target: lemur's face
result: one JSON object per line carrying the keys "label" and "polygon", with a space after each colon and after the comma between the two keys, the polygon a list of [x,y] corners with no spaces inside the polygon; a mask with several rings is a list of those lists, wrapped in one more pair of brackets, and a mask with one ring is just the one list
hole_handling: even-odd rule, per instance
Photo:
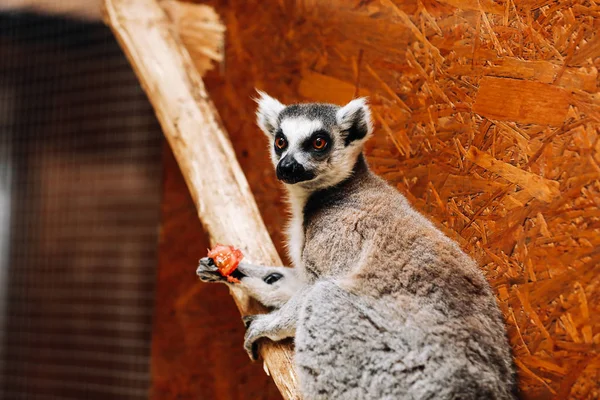
{"label": "lemur's face", "polygon": [[278,101],[259,91],[261,96],[257,101],[259,105],[257,113],[258,124],[270,139],[271,157],[279,180],[289,185],[293,185],[312,190],[320,189],[337,184],[350,175],[365,142],[372,130],[369,110],[364,98],[353,100],[344,107],[328,104],[311,103],[285,106]]}

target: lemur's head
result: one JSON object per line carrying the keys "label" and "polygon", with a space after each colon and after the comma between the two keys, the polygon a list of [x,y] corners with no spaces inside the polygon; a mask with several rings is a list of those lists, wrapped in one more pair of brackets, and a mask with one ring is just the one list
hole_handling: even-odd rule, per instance
{"label": "lemur's head", "polygon": [[257,117],[258,125],[270,139],[271,157],[276,170],[278,179],[289,185],[294,185],[310,190],[322,189],[339,183],[350,175],[365,142],[372,132],[371,114],[364,98],[355,99],[343,107],[330,104],[312,103],[285,106],[277,100],[259,91]]}

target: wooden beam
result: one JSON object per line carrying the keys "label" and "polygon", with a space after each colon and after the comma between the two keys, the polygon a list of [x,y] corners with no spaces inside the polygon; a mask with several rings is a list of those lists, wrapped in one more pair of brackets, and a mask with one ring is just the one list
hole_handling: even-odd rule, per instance
{"label": "wooden beam", "polygon": [[[156,0],[105,0],[106,19],[134,69],[154,108],[165,135],[174,153],[198,210],[198,215],[213,244],[217,242],[229,243],[241,248],[249,262],[267,265],[278,265],[282,264],[264,224],[246,179],[236,159],[233,149],[217,112],[207,93],[202,80],[184,47],[174,33],[167,17]],[[260,353],[268,370],[285,399],[299,399],[297,380],[292,361],[292,350],[289,345],[264,341],[260,347]],[[240,291],[233,289],[232,295],[242,315],[260,313],[264,310],[244,296]],[[196,265],[190,265],[191,274],[195,269]],[[183,275],[180,279],[192,279]]]}

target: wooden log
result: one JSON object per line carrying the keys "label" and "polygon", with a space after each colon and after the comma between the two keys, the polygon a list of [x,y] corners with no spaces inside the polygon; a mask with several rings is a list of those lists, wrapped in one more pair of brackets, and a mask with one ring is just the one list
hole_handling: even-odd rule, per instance
{"label": "wooden log", "polygon": [[[216,110],[206,91],[202,80],[187,52],[173,32],[168,19],[156,0],[105,0],[106,19],[122,47],[154,108],[165,135],[174,153],[198,210],[200,220],[212,243],[220,242],[232,244],[242,249],[248,261],[268,265],[282,265],[281,261],[269,236],[245,177],[237,161],[231,144]],[[289,345],[267,341],[261,344],[259,350],[267,368],[285,399],[299,399],[296,374],[292,362],[292,351]],[[265,311],[234,288],[232,295],[242,315],[259,313]],[[190,265],[192,271],[196,266]]]}

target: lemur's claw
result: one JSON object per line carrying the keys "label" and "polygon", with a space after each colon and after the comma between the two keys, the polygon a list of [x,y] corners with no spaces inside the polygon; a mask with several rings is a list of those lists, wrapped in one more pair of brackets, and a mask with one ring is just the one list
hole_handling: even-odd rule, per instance
{"label": "lemur's claw", "polygon": [[243,316],[242,319],[246,329],[248,329],[256,317],[256,315],[245,315],[247,316]]}
{"label": "lemur's claw", "polygon": [[258,315],[247,315],[242,318],[244,323],[246,327],[246,331],[244,343],[244,347],[249,357],[253,362],[259,359],[257,340],[263,337],[263,333],[257,328],[256,323],[253,323],[257,320]]}
{"label": "lemur's claw", "polygon": [[259,357],[258,351],[258,347],[257,343],[254,343],[252,347],[252,361],[257,361]]}
{"label": "lemur's claw", "polygon": [[253,339],[255,340],[246,340],[244,346],[245,349],[251,361],[257,361],[259,357],[258,350],[258,346],[257,339]]}
{"label": "lemur's claw", "polygon": [[197,267],[196,273],[200,280],[204,282],[222,282],[226,280],[226,278],[222,276],[214,262],[211,258],[205,257],[200,259],[198,269]]}

